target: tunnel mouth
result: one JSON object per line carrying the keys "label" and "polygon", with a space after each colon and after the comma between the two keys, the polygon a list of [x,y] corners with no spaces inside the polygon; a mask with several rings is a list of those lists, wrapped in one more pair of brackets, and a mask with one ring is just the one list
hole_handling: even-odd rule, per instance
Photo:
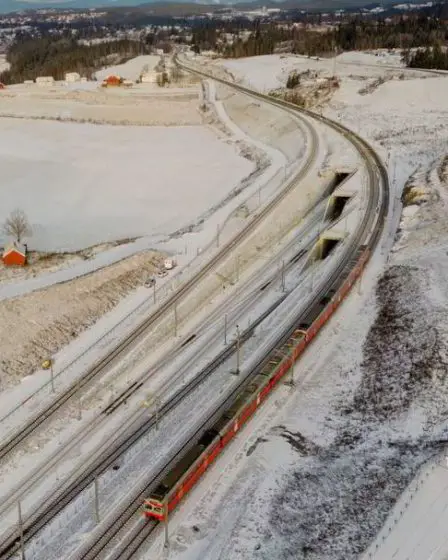
{"label": "tunnel mouth", "polygon": [[341,239],[324,237],[320,241],[321,245],[320,256],[320,258],[316,260],[325,260],[334,250],[340,241],[340,240]]}
{"label": "tunnel mouth", "polygon": [[349,177],[354,173],[353,171],[347,172],[341,171],[334,173],[325,190],[325,196],[331,196],[338,187]]}
{"label": "tunnel mouth", "polygon": [[352,197],[349,195],[336,195],[332,197],[334,201],[329,206],[326,218],[331,222],[337,220],[342,214],[348,202]]}
{"label": "tunnel mouth", "polygon": [[342,239],[341,237],[334,236],[321,236],[312,249],[305,269],[317,262],[325,260],[330,255],[334,252],[335,249]]}

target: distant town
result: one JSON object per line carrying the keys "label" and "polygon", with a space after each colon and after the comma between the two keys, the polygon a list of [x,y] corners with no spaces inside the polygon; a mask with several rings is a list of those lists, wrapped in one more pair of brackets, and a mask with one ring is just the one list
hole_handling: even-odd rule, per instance
{"label": "distant town", "polygon": [[235,23],[241,29],[250,29],[253,25],[304,26],[321,31],[336,26],[353,17],[364,20],[381,17],[385,23],[390,23],[400,18],[405,18],[410,14],[421,13],[436,14],[439,19],[448,19],[447,3],[426,2],[421,4],[402,3],[385,7],[381,4],[371,4],[368,8],[339,10],[318,13],[294,8],[268,7],[254,3],[253,8],[248,9],[248,4],[244,4],[244,9],[237,6],[218,6],[167,4],[161,3],[133,8],[93,9],[78,10],[72,9],[49,9],[29,10],[0,16],[0,53],[5,53],[17,36],[38,37],[43,34],[57,35],[69,31],[73,37],[80,39],[129,39],[140,40],[145,36],[161,31],[166,39],[167,32],[174,31],[176,35],[169,38],[187,42],[195,28],[201,27],[212,28],[225,31]]}

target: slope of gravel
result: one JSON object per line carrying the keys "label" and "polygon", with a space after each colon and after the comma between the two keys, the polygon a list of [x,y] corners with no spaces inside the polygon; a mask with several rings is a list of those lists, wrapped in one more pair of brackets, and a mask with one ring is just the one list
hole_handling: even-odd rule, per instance
{"label": "slope of gravel", "polygon": [[0,301],[0,339],[1,343],[0,372],[0,388],[3,389],[15,383],[22,377],[33,372],[48,355],[52,355],[62,348],[108,311],[133,290],[144,283],[150,273],[154,272],[161,258],[153,252],[147,251],[134,256],[87,276],[80,278],[17,298]]}

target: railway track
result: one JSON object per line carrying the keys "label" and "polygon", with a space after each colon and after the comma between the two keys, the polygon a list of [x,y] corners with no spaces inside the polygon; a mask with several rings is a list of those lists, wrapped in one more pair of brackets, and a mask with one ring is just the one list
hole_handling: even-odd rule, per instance
{"label": "railway track", "polygon": [[[101,474],[118,462],[118,460],[165,417],[172,412],[185,398],[191,394],[224,363],[232,357],[236,349],[236,341],[233,341],[221,352],[186,385],[179,388],[166,402],[161,403],[157,414],[149,417],[140,414],[140,422],[137,426],[133,424],[121,434],[113,444],[108,446],[105,451],[89,464],[84,466],[81,474],[45,501],[43,505],[37,507],[23,525],[23,532],[24,542],[28,542],[83,491],[87,489]],[[241,333],[240,340],[242,347],[251,337],[254,332],[276,309],[287,296],[286,293],[278,296],[277,300],[266,309],[256,320],[251,323],[250,327]],[[17,531],[12,529],[4,539],[0,547],[0,558],[11,558],[18,548]],[[306,250],[302,249],[289,260],[286,270],[300,265],[300,259],[306,255]],[[134,387],[129,387],[127,392],[118,398],[109,408],[102,412],[106,415],[113,411],[116,405],[120,406],[122,398],[127,398]],[[261,278],[256,293],[263,293],[266,286],[265,279]],[[267,283],[271,284],[277,277],[276,272]],[[308,249],[314,244],[315,238],[309,244]]]}
{"label": "railway track", "polygon": [[[344,254],[344,257],[323,286],[318,291],[315,298],[301,314],[294,321],[293,325],[275,341],[272,351],[276,350],[287,342],[296,328],[296,324],[311,314],[315,305],[315,300],[324,298],[351,269],[354,262],[357,258],[360,247],[372,231],[368,245],[373,248],[378,240],[387,211],[388,202],[387,189],[382,200],[380,194],[379,183],[380,177],[387,187],[387,175],[378,157],[364,141],[355,135],[351,136],[349,131],[340,125],[329,121],[333,127],[343,131],[367,162],[369,181],[371,187],[369,200],[363,219]],[[184,446],[171,460],[159,474],[150,481],[145,483],[125,506],[119,509],[116,519],[103,530],[94,543],[88,550],[84,550],[80,558],[97,558],[107,545],[111,538],[127,524],[137,513],[140,507],[142,499],[161,476],[166,472],[176,459],[177,455],[185,450]],[[251,376],[264,364],[260,362],[237,386],[222,405],[214,413],[212,418],[208,418],[202,426],[201,430],[206,429],[214,419],[229,403],[243,386],[249,382]],[[147,526],[140,523],[141,527],[136,529],[132,539],[139,547],[146,537]],[[133,549],[133,545],[125,539],[126,549],[119,549],[125,554]],[[376,226],[374,227],[376,206],[380,209]],[[376,169],[379,169],[379,178],[376,177]],[[127,558],[132,556],[117,556],[117,558]],[[197,432],[190,441],[197,439]],[[328,119],[316,117],[324,122]],[[263,99],[264,95],[254,95]],[[222,80],[218,80],[228,85],[233,86]],[[311,116],[315,118],[314,114],[307,112]]]}
{"label": "railway track", "polygon": [[[92,434],[108,423],[108,415],[112,414],[140,389],[147,380],[181,354],[185,349],[207,333],[207,329],[226,313],[228,317],[228,325],[241,323],[244,313],[264,297],[264,293],[278,283],[280,286],[282,273],[280,270],[262,274],[258,270],[248,280],[246,284],[238,288],[233,297],[234,301],[238,297],[238,305],[225,303],[225,308],[219,307],[202,323],[200,329],[186,335],[168,357],[164,357],[123,391],[94,419],[90,422],[87,430],[83,429],[73,436],[68,445],[63,447],[28,474],[27,479],[4,496],[0,509],[0,516],[15,508],[17,503],[51,472],[67,453],[78,448]],[[286,258],[283,273],[286,274],[304,257],[318,238],[313,235],[308,242],[304,243],[292,240],[272,259],[273,263]],[[318,226],[325,226],[324,213],[325,202],[324,198],[300,228],[300,239],[308,237]],[[165,394],[173,390],[181,378],[188,373],[189,368],[183,366],[156,392],[162,400]],[[128,432],[145,413],[139,411],[130,417],[115,436],[119,438],[121,433]],[[193,348],[187,351],[194,352],[195,360],[199,360],[217,339],[220,333],[216,333],[197,351]],[[104,451],[104,443],[88,461],[92,461]],[[72,480],[78,476],[79,467],[67,479]],[[53,501],[49,495],[45,502]],[[86,462],[81,467],[86,470]],[[58,493],[63,484],[55,491]],[[252,286],[249,293],[247,286]],[[343,215],[338,220],[345,219]]]}
{"label": "railway track", "polygon": [[21,429],[14,433],[5,441],[0,444],[0,462],[4,459],[38,430],[78,392],[84,389],[119,358],[123,356],[127,350],[160,319],[168,312],[202,280],[244,240],[294,188],[299,181],[308,173],[316,158],[318,145],[318,138],[314,129],[304,119],[302,125],[306,131],[311,143],[311,148],[304,164],[300,170],[277,195],[272,198],[252,219],[249,223],[228,242],[194,275],[189,279],[171,296],[164,302],[109,354],[100,360],[80,378],[72,383],[68,388],[44,409],[37,411]]}
{"label": "railway track", "polygon": [[[370,186],[368,203],[362,219],[337,267],[318,290],[313,300],[288,329],[273,344],[270,354],[278,354],[279,348],[284,355],[284,346],[289,347],[288,343],[299,325],[311,323],[320,315],[321,307],[316,308],[316,302],[324,300],[336,292],[337,287],[345,283],[354,267],[359,265],[360,259],[368,259],[370,253],[377,245],[387,216],[389,201],[389,189],[387,172],[377,154],[364,140],[344,127],[318,115],[318,119],[340,132],[353,144],[366,163]],[[156,484],[175,462],[175,457],[158,476],[153,478],[144,489],[134,496],[134,501],[126,505],[127,509],[119,514],[116,521],[111,523],[92,545],[75,558],[86,560],[94,560],[105,547],[107,540],[117,534],[115,530],[123,521],[131,510],[135,516],[143,498],[154,488]],[[192,442],[198,441],[198,434],[206,432],[229,403],[234,402],[243,387],[247,387],[253,377],[260,371],[269,360],[269,356],[254,367],[234,390],[212,416],[207,419],[202,426],[185,445],[182,451],[192,446]],[[144,524],[140,522],[134,528],[131,541],[127,538],[122,542],[122,546],[111,558],[131,558],[133,553],[140,548],[147,537],[154,531],[152,523],[148,534]],[[130,541],[136,543],[128,555]],[[205,77],[211,77],[202,72],[196,72]],[[311,112],[306,111],[307,116],[314,117]],[[248,93],[246,88],[241,88],[244,93]],[[264,96],[256,94],[255,97],[263,98]],[[381,194],[380,182],[384,188]],[[184,66],[186,70],[193,71],[189,68]],[[237,85],[234,89],[240,89]]]}

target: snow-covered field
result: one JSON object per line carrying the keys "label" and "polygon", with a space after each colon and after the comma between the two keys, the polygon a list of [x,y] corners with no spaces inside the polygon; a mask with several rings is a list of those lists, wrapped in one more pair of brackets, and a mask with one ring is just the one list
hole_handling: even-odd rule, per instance
{"label": "snow-covered field", "polygon": [[96,125],[2,119],[0,124],[1,136],[9,140],[0,144],[0,164],[2,172],[0,223],[17,207],[22,208],[28,216],[34,231],[29,247],[42,250],[76,250],[102,242],[131,237],[172,233],[194,221],[202,213],[228,195],[243,177],[252,171],[253,164],[237,154],[234,147],[221,142],[211,130],[198,127],[160,128],[94,126]]}
{"label": "snow-covered field", "polygon": [[317,72],[317,78],[335,75],[340,79],[340,86],[324,109],[326,114],[358,132],[375,146],[386,160],[390,152],[391,179],[396,178],[398,193],[408,176],[421,165],[426,166],[434,159],[443,155],[448,143],[448,130],[445,124],[447,117],[446,99],[448,95],[448,76],[437,76],[421,71],[409,70],[402,67],[399,55],[394,53],[390,54],[380,51],[381,57],[371,53],[344,53],[335,58],[315,60],[300,56],[284,55],[263,56],[221,62],[237,78],[257,89],[268,91],[285,86],[290,71],[304,72],[310,70]]}
{"label": "snow-covered field", "polygon": [[[338,56],[335,69],[342,83],[324,111],[369,139],[388,162],[392,188],[391,215],[382,241],[367,270],[361,284],[296,367],[297,388],[290,392],[281,389],[199,487],[171,519],[171,558],[178,560],[282,559],[351,560],[360,557],[377,534],[402,491],[428,459],[439,454],[446,439],[448,328],[447,214],[448,162],[441,159],[447,152],[446,107],[447,79],[409,71],[399,80],[395,70],[381,68],[381,64],[399,67],[399,60],[362,53]],[[446,540],[437,518],[447,507],[442,494],[434,507],[434,484],[441,480],[440,467],[434,469],[434,482],[429,484],[427,500],[418,493],[409,515],[404,514],[395,540],[393,516],[384,530],[386,545],[369,550],[375,560],[447,558]],[[296,68],[334,71],[334,61],[312,61],[295,57],[261,57],[225,62],[232,73],[263,90],[285,83],[289,71]],[[398,199],[405,182],[412,173],[417,199],[429,201],[420,208],[414,205],[406,207],[392,254],[388,257],[401,207]],[[414,524],[423,522],[430,515],[425,526],[432,536],[419,539]],[[156,558],[158,542],[152,551],[141,557]],[[402,542],[408,543],[402,555],[396,556]],[[368,84],[372,86],[366,94],[358,92]]]}
{"label": "snow-covered field", "polygon": [[126,63],[106,68],[96,72],[95,76],[99,82],[111,74],[115,74],[129,80],[136,81],[144,71],[152,70],[156,66],[160,59],[160,56],[154,55],[143,55],[132,59],[127,62]]}

